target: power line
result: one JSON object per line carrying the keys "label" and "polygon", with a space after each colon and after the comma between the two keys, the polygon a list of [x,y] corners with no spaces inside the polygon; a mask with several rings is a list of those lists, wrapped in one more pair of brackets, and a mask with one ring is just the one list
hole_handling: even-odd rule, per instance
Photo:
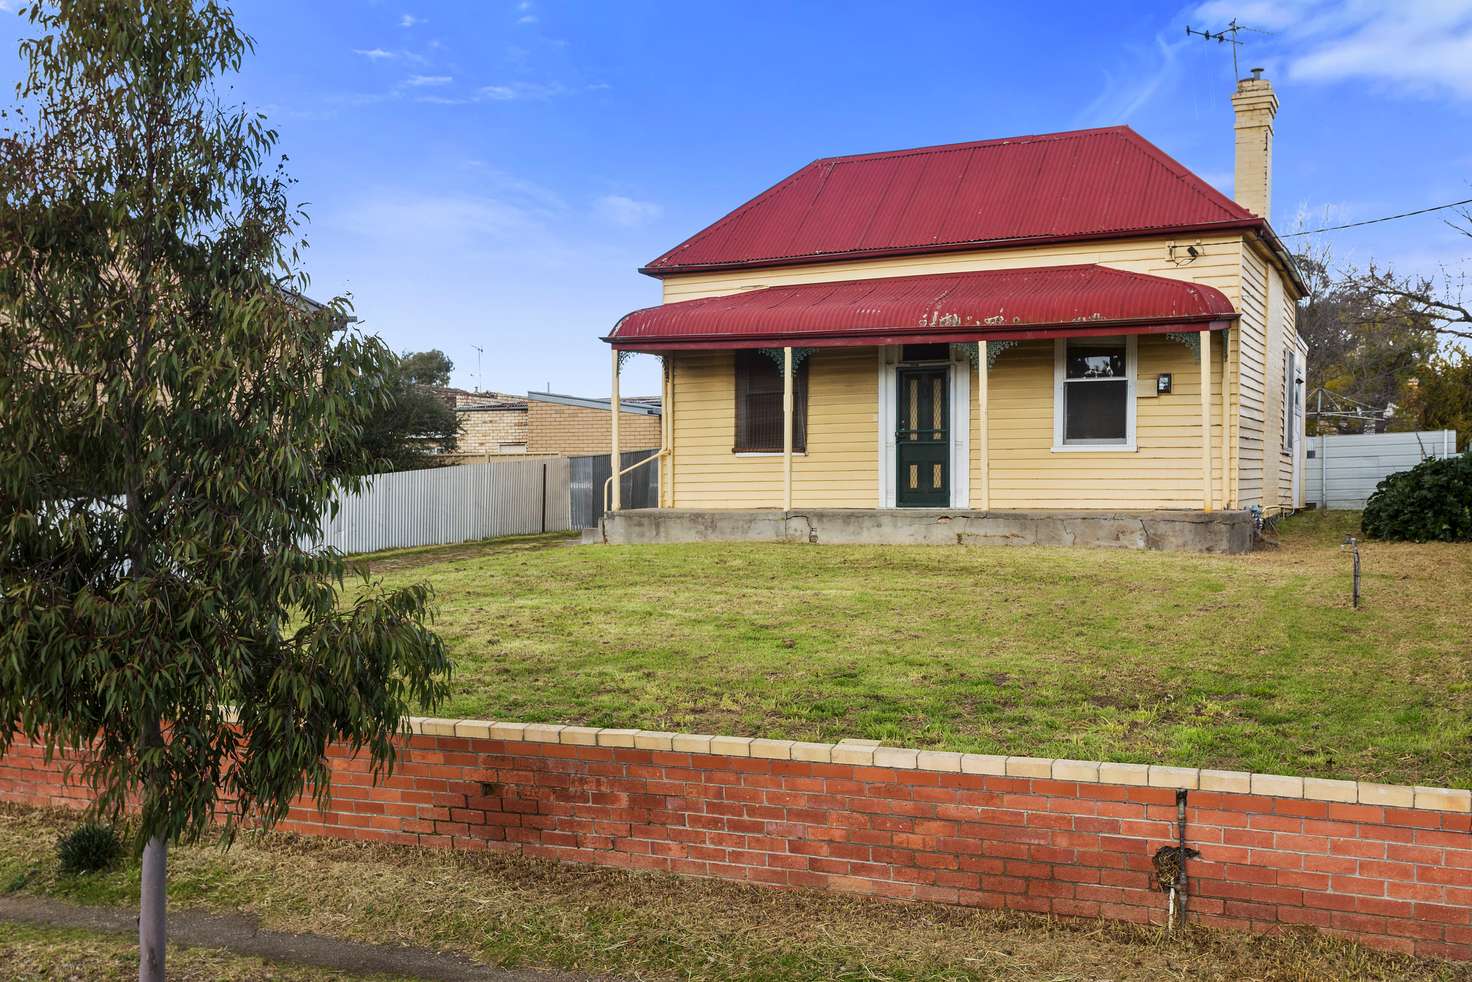
{"label": "power line", "polygon": [[1472,204],[1472,198],[1449,203],[1373,219],[1285,234],[1283,238],[1304,236],[1322,232],[1346,229],[1390,221],[1434,212],[1464,205]]}

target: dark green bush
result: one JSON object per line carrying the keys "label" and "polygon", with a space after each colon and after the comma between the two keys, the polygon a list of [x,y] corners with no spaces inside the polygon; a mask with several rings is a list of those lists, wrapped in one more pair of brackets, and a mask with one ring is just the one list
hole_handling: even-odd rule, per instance
{"label": "dark green bush", "polygon": [[108,825],[88,822],[79,826],[60,840],[56,848],[62,873],[68,875],[99,872],[112,866],[122,854],[122,843],[115,829]]}
{"label": "dark green bush", "polygon": [[1382,481],[1368,501],[1362,519],[1362,531],[1371,538],[1419,541],[1472,541],[1472,451],[1444,459],[1428,459],[1410,470],[1391,475]]}

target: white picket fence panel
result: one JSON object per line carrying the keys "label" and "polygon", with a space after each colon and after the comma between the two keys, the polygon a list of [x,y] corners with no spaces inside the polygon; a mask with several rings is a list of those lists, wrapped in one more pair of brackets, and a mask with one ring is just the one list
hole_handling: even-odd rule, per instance
{"label": "white picket fence panel", "polygon": [[1304,502],[1332,509],[1362,509],[1379,482],[1391,474],[1407,470],[1428,458],[1454,456],[1458,439],[1455,430],[1319,436],[1306,437],[1305,483]]}
{"label": "white picket fence panel", "polygon": [[337,515],[324,514],[322,540],[317,544],[350,553],[464,542],[499,536],[568,530],[571,526],[568,459],[553,457],[540,457],[383,474],[374,477],[362,494],[340,495]]}

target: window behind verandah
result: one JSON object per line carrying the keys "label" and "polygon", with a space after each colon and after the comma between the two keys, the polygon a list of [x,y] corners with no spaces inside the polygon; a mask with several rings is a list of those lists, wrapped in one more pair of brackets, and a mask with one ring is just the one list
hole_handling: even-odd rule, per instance
{"label": "window behind verandah", "polygon": [[[783,382],[780,361],[758,350],[736,350],[735,355],[735,452],[781,452],[783,448]],[[798,364],[794,378],[793,452],[806,452],[806,418],[809,358],[805,358]]]}

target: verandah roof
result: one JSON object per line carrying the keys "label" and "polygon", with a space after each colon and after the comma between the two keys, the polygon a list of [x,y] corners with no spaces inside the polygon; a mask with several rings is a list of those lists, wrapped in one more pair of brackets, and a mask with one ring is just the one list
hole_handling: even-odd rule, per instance
{"label": "verandah roof", "polygon": [[1072,336],[1188,332],[1225,329],[1238,317],[1227,297],[1210,286],[1088,264],[891,277],[769,287],[726,296],[676,302],[634,311],[621,319],[606,340],[617,350],[650,351],[791,346],[814,347],[1029,339]]}

